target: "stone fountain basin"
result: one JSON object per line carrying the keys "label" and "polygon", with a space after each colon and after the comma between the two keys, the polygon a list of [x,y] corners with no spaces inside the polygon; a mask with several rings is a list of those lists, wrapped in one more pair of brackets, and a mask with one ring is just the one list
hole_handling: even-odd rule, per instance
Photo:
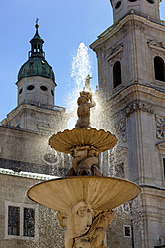
{"label": "stone fountain basin", "polygon": [[113,209],[119,206],[124,203],[133,199],[138,196],[141,191],[140,187],[134,183],[123,179],[111,177],[84,176],[83,176],[77,176],[73,177],[68,177],[50,180],[42,182],[32,187],[28,191],[28,195],[30,199],[56,211],[64,212],[68,212],[71,207],[79,200],[83,200],[91,205],[92,209],[99,210]]}
{"label": "stone fountain basin", "polygon": [[71,154],[71,150],[73,147],[82,146],[86,146],[86,145],[95,147],[98,151],[98,153],[104,152],[114,147],[117,142],[117,139],[115,135],[110,133],[109,131],[106,131],[102,129],[98,130],[95,128],[89,128],[91,129],[85,128],[78,129],[74,127],[71,131],[67,129],[62,132],[58,132],[57,134],[52,135],[52,136],[49,140],[49,145],[56,150],[69,154]]}

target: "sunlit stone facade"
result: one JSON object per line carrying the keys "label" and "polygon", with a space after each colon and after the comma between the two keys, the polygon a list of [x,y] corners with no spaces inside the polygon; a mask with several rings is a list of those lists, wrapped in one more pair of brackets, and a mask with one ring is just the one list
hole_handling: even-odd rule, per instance
{"label": "sunlit stone facade", "polygon": [[[132,234],[130,247],[138,248],[143,247],[147,248],[164,247],[165,243],[165,136],[165,44],[165,29],[164,22],[159,19],[159,6],[158,1],[131,1],[128,0],[124,1],[111,1],[114,13],[114,25],[101,34],[91,47],[97,53],[98,63],[99,86],[104,112],[104,127],[114,132],[118,138],[118,145],[111,151],[101,156],[104,165],[110,161],[109,175],[114,176],[118,175],[133,181],[141,186],[142,190],[142,195],[127,206],[128,216],[120,208],[120,219],[111,225],[111,242],[109,239],[109,246],[116,247],[124,247],[118,235],[123,225],[127,225],[129,215]],[[112,225],[116,231],[116,234],[113,230]]]}

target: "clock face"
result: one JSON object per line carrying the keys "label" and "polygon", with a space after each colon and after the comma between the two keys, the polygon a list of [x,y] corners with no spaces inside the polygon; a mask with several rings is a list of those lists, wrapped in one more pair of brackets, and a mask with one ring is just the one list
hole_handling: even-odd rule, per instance
{"label": "clock face", "polygon": [[165,138],[165,117],[163,118],[161,118],[157,120],[157,134],[158,138]]}

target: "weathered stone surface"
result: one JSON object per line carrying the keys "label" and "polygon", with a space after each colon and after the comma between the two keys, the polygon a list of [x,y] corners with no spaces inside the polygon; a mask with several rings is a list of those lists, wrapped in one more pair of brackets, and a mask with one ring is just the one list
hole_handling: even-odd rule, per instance
{"label": "weathered stone surface", "polygon": [[86,248],[99,247],[97,248],[105,247],[103,242],[105,237],[105,234],[109,224],[112,222],[115,216],[115,212],[111,211],[103,211],[99,213],[98,211],[93,211],[89,203],[88,205],[85,201],[81,200],[77,202],[71,207],[71,208],[67,216],[63,214],[59,213],[58,216],[59,221],[62,226],[66,226],[67,228],[65,232],[65,248],[73,248],[71,247],[79,248],[83,247]]}
{"label": "weathered stone surface", "polygon": [[68,153],[68,154],[72,153],[72,148],[76,147],[77,146],[84,146],[86,145],[95,147],[97,149],[98,153],[103,152],[110,149],[111,148],[116,144],[117,140],[116,136],[112,134],[108,131],[107,132],[102,129],[98,130],[94,128],[87,129],[87,128],[78,129],[74,127],[71,131],[67,129],[62,132],[59,132],[51,137],[49,140],[49,143],[51,147],[61,152]]}
{"label": "weathered stone surface", "polygon": [[[0,247],[7,248],[19,247],[24,248],[24,247],[29,248],[46,248],[44,247],[52,248],[56,243],[55,247],[60,248],[64,247],[64,243],[63,230],[59,225],[56,216],[56,212],[47,208],[37,204],[30,200],[27,196],[27,190],[33,185],[40,182],[40,180],[20,177],[0,174],[0,192],[1,196],[0,207],[1,225],[0,238]],[[20,237],[12,239],[13,238],[5,238],[5,234],[8,230],[6,220],[8,214],[8,210],[5,206],[6,201],[11,203],[9,204],[26,204],[27,207],[30,203],[30,206],[38,207],[38,219],[36,223],[39,233],[39,238],[34,241],[30,240],[26,240],[26,238],[19,239]]]}
{"label": "weathered stone surface", "polygon": [[83,248],[106,247],[103,242],[107,228],[114,218],[115,214],[111,209],[115,208],[123,203],[132,199],[140,193],[140,188],[136,185],[128,181],[116,178],[84,176],[80,176],[76,177],[70,177],[57,179],[43,182],[30,188],[27,195],[33,200],[49,208],[59,211],[58,217],[61,227],[67,227],[65,234],[65,248],[71,248],[73,247],[78,248],[85,247]]}
{"label": "weathered stone surface", "polygon": [[[104,125],[105,129],[113,131],[119,139],[118,146],[109,151],[99,155],[99,159],[103,164],[101,171],[107,171],[108,175],[114,175],[123,176],[139,184],[143,187],[142,197],[139,197],[135,202],[139,208],[134,207],[132,223],[133,228],[132,241],[132,245],[127,237],[116,235],[114,231],[111,235],[112,243],[109,238],[108,244],[115,248],[120,246],[127,247],[135,246],[135,248],[144,247],[152,248],[161,245],[160,239],[164,234],[165,217],[160,220],[160,211],[162,216],[165,216],[165,208],[161,207],[161,211],[155,201],[162,207],[162,201],[165,206],[165,199],[163,191],[165,186],[164,181],[164,160],[165,156],[164,135],[165,97],[165,85],[163,81],[155,79],[154,59],[157,55],[164,60],[165,27],[159,19],[157,23],[133,11],[106,31],[90,46],[97,54],[98,62],[99,87],[102,106],[106,109],[105,113],[100,112],[103,118],[100,123]],[[115,88],[113,82],[113,67],[116,61],[121,62],[121,71],[122,83]],[[115,230],[119,228],[120,234],[124,224],[130,225],[128,218],[124,215],[122,220],[118,220],[118,214],[112,224]],[[114,9],[115,18],[122,14],[126,9],[122,7],[118,10]],[[153,9],[156,8],[157,14],[159,13],[158,3],[155,2]],[[141,7],[150,12],[149,7],[145,6],[146,2]],[[127,7],[130,1],[125,1],[121,3]],[[122,124],[125,119],[125,128]],[[106,165],[108,160],[110,166]],[[117,218],[118,222],[114,222]]]}
{"label": "weathered stone surface", "polygon": [[139,186],[133,183],[123,179],[117,178],[102,177],[90,176],[80,176],[76,177],[71,177],[61,178],[43,182],[43,183],[36,185],[30,189],[29,188],[28,194],[30,198],[41,204],[57,211],[69,211],[70,207],[76,202],[82,200],[89,203],[93,209],[98,210],[112,209],[136,197],[140,192]]}
{"label": "weathered stone surface", "polygon": [[92,95],[91,93],[86,91],[82,91],[81,93],[80,91],[80,96],[77,101],[78,105],[77,114],[78,118],[77,122],[75,126],[77,128],[90,128],[90,109],[94,107],[96,104],[92,97]]}

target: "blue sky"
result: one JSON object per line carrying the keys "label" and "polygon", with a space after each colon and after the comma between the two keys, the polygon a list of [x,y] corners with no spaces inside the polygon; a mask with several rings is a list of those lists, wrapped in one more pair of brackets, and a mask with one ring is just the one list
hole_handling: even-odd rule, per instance
{"label": "blue sky", "polygon": [[[23,63],[27,61],[30,48],[30,39],[34,36],[35,30],[35,21],[38,16],[40,26],[39,31],[40,35],[44,40],[44,50],[46,54],[46,59],[53,68],[55,74],[57,86],[56,89],[56,100],[55,104],[61,106],[66,106],[66,101],[71,89],[75,87],[75,83],[71,77],[72,67],[72,57],[76,54],[78,47],[81,42],[84,42],[87,47],[94,41],[96,40],[97,36],[101,33],[113,23],[112,9],[109,0],[69,0],[41,0],[37,1],[31,0],[6,0],[0,2],[0,8],[1,12],[0,17],[0,31],[1,35],[0,44],[1,51],[0,56],[0,113],[0,121],[17,105],[17,88],[15,84],[17,80],[18,71]],[[89,49],[89,53],[93,78],[92,83],[93,85],[97,84],[97,63],[95,53]],[[161,8],[161,19],[165,20],[165,0],[160,4]]]}

